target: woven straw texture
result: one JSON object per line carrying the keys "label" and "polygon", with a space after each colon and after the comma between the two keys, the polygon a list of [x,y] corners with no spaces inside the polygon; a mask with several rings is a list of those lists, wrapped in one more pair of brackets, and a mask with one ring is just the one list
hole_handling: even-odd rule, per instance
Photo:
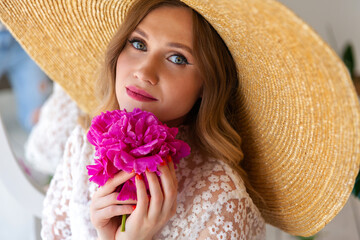
{"label": "woven straw texture", "polygon": [[[285,7],[274,0],[184,0],[184,2],[202,14],[213,26],[224,40],[236,61],[240,76],[240,89],[242,98],[239,107],[243,117],[239,120],[242,125],[241,135],[243,139],[243,146],[245,166],[253,186],[266,200],[267,206],[254,199],[266,221],[271,224],[291,234],[307,236],[314,234],[323,228],[342,208],[350,195],[359,166],[360,158],[360,108],[354,87],[345,67],[332,49],[327,46],[312,29]],[[100,63],[107,44],[131,5],[133,1],[89,0],[62,0],[54,1],[32,0],[0,0],[0,18],[32,57],[52,79],[59,83],[79,105],[87,113],[97,105],[93,95],[97,67]]]}

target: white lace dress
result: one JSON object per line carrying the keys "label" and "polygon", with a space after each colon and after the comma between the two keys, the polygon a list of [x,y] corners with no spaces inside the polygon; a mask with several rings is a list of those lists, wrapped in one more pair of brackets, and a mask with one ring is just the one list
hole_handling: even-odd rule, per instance
{"label": "white lace dress", "polygon": [[[182,239],[186,240],[197,239],[265,239],[265,221],[247,193],[242,180],[225,164],[215,159],[207,159],[200,155],[196,150],[192,149],[192,154],[187,158],[181,160],[176,173],[179,184],[177,202],[177,210],[175,215],[153,239]],[[94,154],[93,147],[88,143],[85,131],[78,124],[72,132],[65,145],[63,160],[59,163],[45,199],[44,204],[41,235],[43,239],[61,239],[88,240],[97,238],[96,231],[91,224],[89,210],[91,197],[98,187],[94,184],[88,181],[86,165],[93,164]],[[180,138],[187,140],[182,130]]]}

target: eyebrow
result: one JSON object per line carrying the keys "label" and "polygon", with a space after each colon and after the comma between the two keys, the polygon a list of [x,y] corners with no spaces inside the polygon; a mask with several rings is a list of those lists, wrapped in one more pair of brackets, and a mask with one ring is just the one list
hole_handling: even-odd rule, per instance
{"label": "eyebrow", "polygon": [[[183,49],[187,51],[192,55],[193,55],[193,50],[191,48],[184,44],[175,42],[169,42],[167,45],[171,47],[173,47]],[[143,31],[141,29],[137,28],[134,32],[136,32],[142,36],[146,39],[148,39],[148,35]]]}

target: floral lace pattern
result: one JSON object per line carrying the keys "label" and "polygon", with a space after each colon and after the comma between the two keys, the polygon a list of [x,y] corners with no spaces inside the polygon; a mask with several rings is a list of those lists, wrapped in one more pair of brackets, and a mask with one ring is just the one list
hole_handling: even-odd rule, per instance
{"label": "floral lace pattern", "polygon": [[57,168],[54,177],[51,182],[44,201],[41,235],[42,239],[96,239],[96,232],[90,221],[90,202],[92,194],[96,191],[96,185],[88,181],[88,177],[86,169],[86,165],[90,163],[93,158],[94,153],[91,145],[87,142],[85,134],[81,126],[77,126],[72,133],[65,147],[64,158]]}
{"label": "floral lace pattern", "polygon": [[[193,149],[193,153],[188,158],[181,160],[176,172],[179,185],[177,203],[177,211],[175,215],[154,238],[155,239],[238,239],[265,239],[265,221],[249,196],[241,179],[225,164],[215,159],[207,159]],[[86,165],[92,164],[94,151],[91,145],[87,142],[85,132],[81,127],[77,126],[71,135],[65,147],[64,160],[58,167],[45,198],[42,223],[43,227],[41,234],[43,239],[97,239],[97,234],[90,221],[89,208],[92,194],[97,190],[96,185],[88,181]]]}
{"label": "floral lace pattern", "polygon": [[177,213],[154,239],[202,239],[206,240],[211,239],[265,239],[265,223],[258,210],[252,202],[244,187],[243,183],[227,165],[214,159],[208,159],[195,152],[188,158],[180,162],[179,167],[176,172],[179,185],[177,207]]}

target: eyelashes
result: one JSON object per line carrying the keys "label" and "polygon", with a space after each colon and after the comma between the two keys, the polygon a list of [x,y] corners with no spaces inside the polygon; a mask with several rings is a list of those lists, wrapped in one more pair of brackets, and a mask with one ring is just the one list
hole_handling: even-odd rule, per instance
{"label": "eyelashes", "polygon": [[133,39],[129,39],[128,41],[134,48],[138,50],[145,51],[147,50],[146,46],[140,39],[132,38]]}
{"label": "eyelashes", "polygon": [[169,57],[169,60],[176,64],[182,65],[187,64],[185,65],[189,64],[186,58],[180,54],[176,55],[173,55]]}
{"label": "eyelashes", "polygon": [[[179,53],[172,55],[168,58],[167,59],[173,63],[177,65],[189,65],[189,63],[185,56]],[[132,38],[128,40],[129,44],[135,49],[141,51],[147,51],[147,49],[146,44],[140,39],[136,38]]]}

